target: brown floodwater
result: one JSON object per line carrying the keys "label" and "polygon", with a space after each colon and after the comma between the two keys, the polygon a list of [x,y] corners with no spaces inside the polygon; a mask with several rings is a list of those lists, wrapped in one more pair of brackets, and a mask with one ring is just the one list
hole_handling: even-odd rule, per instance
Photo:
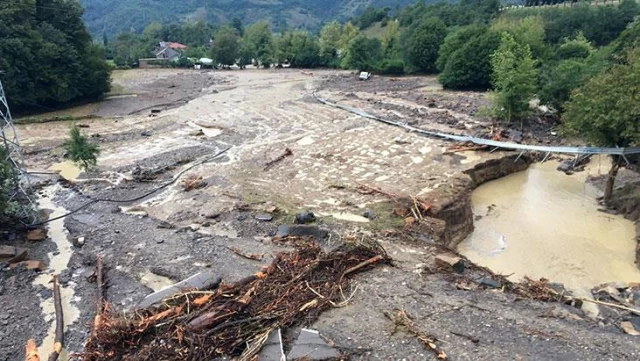
{"label": "brown floodwater", "polygon": [[526,276],[536,279],[543,277],[563,284],[577,296],[589,297],[591,288],[603,283],[615,281],[640,281],[640,272],[635,265],[635,228],[632,222],[620,216],[600,212],[595,198],[599,195],[599,191],[585,182],[587,174],[602,174],[607,172],[608,165],[604,158],[595,158],[586,171],[570,176],[556,170],[558,163],[552,162],[532,165],[528,170],[507,176],[480,186],[472,194],[472,205],[476,218],[474,232],[457,247],[460,252],[474,262],[488,267],[517,281]]}

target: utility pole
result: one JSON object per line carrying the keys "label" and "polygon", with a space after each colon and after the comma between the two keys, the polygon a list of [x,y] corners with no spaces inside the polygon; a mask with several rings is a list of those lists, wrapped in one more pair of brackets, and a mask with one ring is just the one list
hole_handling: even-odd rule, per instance
{"label": "utility pole", "polygon": [[39,219],[36,205],[30,193],[31,187],[29,177],[26,171],[19,141],[13,122],[11,114],[2,83],[0,80],[0,123],[1,131],[0,135],[2,143],[5,149],[5,160],[11,167],[16,176],[11,178],[9,193],[9,201],[14,201],[19,205],[16,214],[19,218],[27,221],[31,224],[36,223]]}

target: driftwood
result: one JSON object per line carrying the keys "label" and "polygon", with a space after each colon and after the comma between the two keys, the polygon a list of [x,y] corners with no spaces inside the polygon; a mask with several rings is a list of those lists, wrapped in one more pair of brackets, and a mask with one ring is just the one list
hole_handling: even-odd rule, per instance
{"label": "driftwood", "polygon": [[35,340],[30,338],[27,342],[25,349],[25,361],[40,361],[40,359],[38,351]]}
{"label": "driftwood", "polygon": [[228,249],[232,252],[244,258],[246,258],[252,260],[260,261],[264,258],[264,254],[257,254],[247,253],[240,250],[234,247],[225,247]]}
{"label": "driftwood", "polygon": [[625,306],[607,302],[586,298],[579,298],[579,300],[610,307],[616,308],[630,312],[637,315],[640,315],[640,310],[638,309]]}
{"label": "driftwood", "polygon": [[103,292],[104,284],[103,286],[104,281],[103,266],[103,261],[102,256],[98,256],[97,259],[96,282],[97,284],[97,312],[94,318],[94,322],[93,331],[94,335],[96,334],[101,325],[102,320],[101,316],[104,310],[104,296]]}
{"label": "driftwood", "polygon": [[448,356],[441,348],[436,345],[436,338],[421,331],[409,317],[404,310],[395,309],[392,313],[385,312],[385,315],[394,322],[394,327],[403,326],[414,336],[428,348],[431,352],[435,354],[437,359],[445,361],[449,360]]}
{"label": "driftwood", "polygon": [[53,284],[53,291],[56,320],[55,336],[53,349],[48,358],[48,361],[55,361],[58,359],[59,355],[62,350],[64,341],[64,323],[62,306],[62,302],[60,292],[59,284],[57,275],[55,275],[52,280]]}

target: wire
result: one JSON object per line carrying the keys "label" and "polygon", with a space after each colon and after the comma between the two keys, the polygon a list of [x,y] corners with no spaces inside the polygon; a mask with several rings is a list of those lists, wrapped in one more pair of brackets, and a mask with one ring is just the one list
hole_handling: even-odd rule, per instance
{"label": "wire", "polygon": [[212,156],[203,159],[195,163],[176,174],[172,180],[140,196],[131,199],[123,200],[106,199],[94,198],[90,201],[79,207],[63,215],[59,216],[37,223],[29,225],[31,227],[41,226],[50,222],[67,217],[91,205],[99,202],[120,203],[128,203],[137,201],[147,197],[175,183],[183,174],[197,166],[215,159],[224,154],[232,148],[228,147]]}

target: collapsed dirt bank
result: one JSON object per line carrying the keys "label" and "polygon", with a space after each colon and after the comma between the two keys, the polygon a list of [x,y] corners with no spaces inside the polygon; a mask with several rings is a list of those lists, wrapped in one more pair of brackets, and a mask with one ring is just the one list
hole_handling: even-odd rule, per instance
{"label": "collapsed dirt bank", "polygon": [[[322,86],[327,80],[346,73],[315,70],[313,75],[293,70],[200,73],[208,90],[181,107],[111,119],[91,120],[85,129],[102,147],[98,170],[59,190],[53,201],[67,209],[74,210],[94,198],[125,200],[147,193],[201,159],[231,147],[221,158],[192,167],[181,179],[160,192],[138,201],[125,203],[97,202],[65,218],[65,226],[76,246],[61,283],[74,286],[80,317],[66,332],[67,349],[81,352],[96,310],[93,274],[97,255],[102,255],[107,269],[105,297],[115,308],[132,309],[159,284],[177,281],[206,269],[233,283],[269,265],[278,252],[292,249],[290,245],[272,241],[274,236],[301,211],[312,210],[318,218],[314,232],[323,248],[331,249],[348,240],[364,238],[379,241],[394,260],[394,266],[385,266],[355,277],[358,288],[348,307],[330,309],[311,325],[358,360],[423,359],[428,351],[413,337],[403,332],[392,334],[384,312],[403,307],[425,331],[444,341],[446,351],[454,360],[570,360],[637,359],[640,346],[606,319],[594,322],[570,307],[528,300],[479,285],[478,273],[466,282],[429,270],[435,267],[434,255],[443,252],[435,243],[440,223],[442,239],[453,246],[469,229],[468,192],[479,183],[527,167],[524,158],[515,163],[513,154],[498,152],[447,152],[449,143],[404,132],[317,103],[310,94],[317,89],[329,99],[349,98],[341,87]],[[0,353],[8,360],[24,360],[23,346],[28,336],[41,339],[51,320],[43,320],[33,302],[34,289],[19,277],[31,277],[27,270],[2,271],[4,283],[15,276],[14,285],[0,293],[4,305],[25,311],[10,313],[7,321],[24,331],[3,335]],[[63,159],[59,147],[66,134],[67,123],[50,123],[19,126],[30,168],[44,169]],[[365,83],[351,80],[352,87],[368,94],[361,99],[374,98],[416,106],[410,95],[436,80],[428,77],[386,81],[392,88],[363,89]],[[431,202],[434,222],[423,219],[413,225],[394,213],[395,204],[386,196],[365,191],[374,187],[393,194],[416,196]],[[484,125],[453,100],[440,110],[458,118],[456,124],[438,123],[440,114],[426,112],[423,120],[442,130],[468,131],[481,130]],[[46,260],[46,251],[55,246],[47,241],[33,245],[32,257]],[[261,260],[246,259],[233,251],[265,255]],[[191,179],[204,185],[185,191],[184,179]],[[393,111],[407,119],[413,116],[400,108]],[[349,100],[364,109],[367,102],[353,98]],[[476,337],[478,343],[454,333]],[[52,297],[45,291],[42,298]]]}

